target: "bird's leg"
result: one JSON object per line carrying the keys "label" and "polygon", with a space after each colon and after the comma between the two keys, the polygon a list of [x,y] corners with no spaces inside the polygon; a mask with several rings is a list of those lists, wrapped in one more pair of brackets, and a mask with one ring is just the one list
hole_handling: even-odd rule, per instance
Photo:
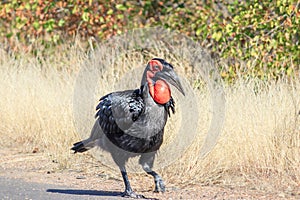
{"label": "bird's leg", "polygon": [[124,182],[125,186],[125,190],[123,194],[122,193],[122,197],[126,197],[137,198],[137,199],[146,198],[142,195],[136,194],[132,189],[127,175],[126,168],[124,167],[120,167],[121,172]]}
{"label": "bird's leg", "polygon": [[124,194],[127,194],[128,195],[132,193],[133,191],[130,184],[127,174],[125,167],[123,171],[122,169],[121,172],[125,186],[125,190]]}
{"label": "bird's leg", "polygon": [[155,184],[155,188],[154,192],[165,192],[165,185],[163,179],[154,171],[150,168],[144,167],[143,168],[146,172],[148,174],[152,175],[154,179]]}
{"label": "bird's leg", "polygon": [[154,179],[155,184],[155,188],[154,192],[165,192],[165,185],[163,180],[156,172],[152,170],[153,165],[155,156],[155,153],[149,155],[145,154],[141,156],[140,161],[139,161],[142,166],[144,171],[148,174],[152,175]]}

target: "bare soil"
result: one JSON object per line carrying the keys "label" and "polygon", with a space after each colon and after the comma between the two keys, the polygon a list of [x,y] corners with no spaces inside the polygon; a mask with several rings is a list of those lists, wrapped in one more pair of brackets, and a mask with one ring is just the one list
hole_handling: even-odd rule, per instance
{"label": "bare soil", "polygon": [[[0,150],[0,176],[19,179],[30,182],[53,184],[67,186],[71,188],[78,188],[86,190],[116,191],[123,192],[123,182],[118,172],[111,172],[104,169],[91,156],[85,155],[86,160],[73,166],[71,166],[67,169],[59,169],[59,164],[44,153],[33,151],[36,153],[25,153],[17,149],[8,148]],[[205,186],[196,184],[181,188],[170,183],[167,183],[167,191],[163,194],[152,193],[153,187],[152,178],[150,177],[139,175],[130,175],[130,180],[133,187],[136,192],[148,197],[160,199],[222,199],[299,199],[300,194],[288,195],[284,193],[273,192],[265,192],[245,187],[234,187],[218,185]]]}

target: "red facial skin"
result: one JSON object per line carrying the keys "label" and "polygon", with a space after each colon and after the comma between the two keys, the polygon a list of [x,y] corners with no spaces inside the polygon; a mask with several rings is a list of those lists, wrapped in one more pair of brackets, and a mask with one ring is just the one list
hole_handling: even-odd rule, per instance
{"label": "red facial skin", "polygon": [[158,61],[156,60],[152,60],[149,62],[150,68],[149,72],[148,70],[147,73],[147,80],[149,88],[149,92],[152,97],[156,103],[160,104],[164,104],[168,102],[169,101],[171,97],[171,93],[169,85],[163,80],[160,79],[155,82],[154,82],[152,78],[155,77],[156,72],[161,71],[163,68],[162,64]]}
{"label": "red facial skin", "polygon": [[158,71],[161,71],[163,69],[163,65],[157,60],[151,60],[149,63],[151,71],[155,73]]}

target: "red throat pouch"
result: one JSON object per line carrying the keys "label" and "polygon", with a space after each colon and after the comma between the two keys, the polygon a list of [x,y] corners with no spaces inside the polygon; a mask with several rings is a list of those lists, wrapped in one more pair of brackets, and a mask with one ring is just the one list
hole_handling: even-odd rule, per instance
{"label": "red throat pouch", "polygon": [[171,96],[171,92],[169,86],[165,81],[161,80],[157,80],[154,86],[151,87],[154,87],[154,91],[152,92],[155,94],[151,94],[151,95],[155,101],[156,102],[160,104],[164,104],[168,102],[170,100]]}

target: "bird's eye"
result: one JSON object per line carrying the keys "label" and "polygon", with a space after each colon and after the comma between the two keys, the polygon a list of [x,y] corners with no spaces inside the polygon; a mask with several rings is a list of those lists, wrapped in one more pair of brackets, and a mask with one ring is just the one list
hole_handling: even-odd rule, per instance
{"label": "bird's eye", "polygon": [[163,65],[157,60],[151,60],[149,63],[151,71],[156,72],[161,71],[163,69]]}

